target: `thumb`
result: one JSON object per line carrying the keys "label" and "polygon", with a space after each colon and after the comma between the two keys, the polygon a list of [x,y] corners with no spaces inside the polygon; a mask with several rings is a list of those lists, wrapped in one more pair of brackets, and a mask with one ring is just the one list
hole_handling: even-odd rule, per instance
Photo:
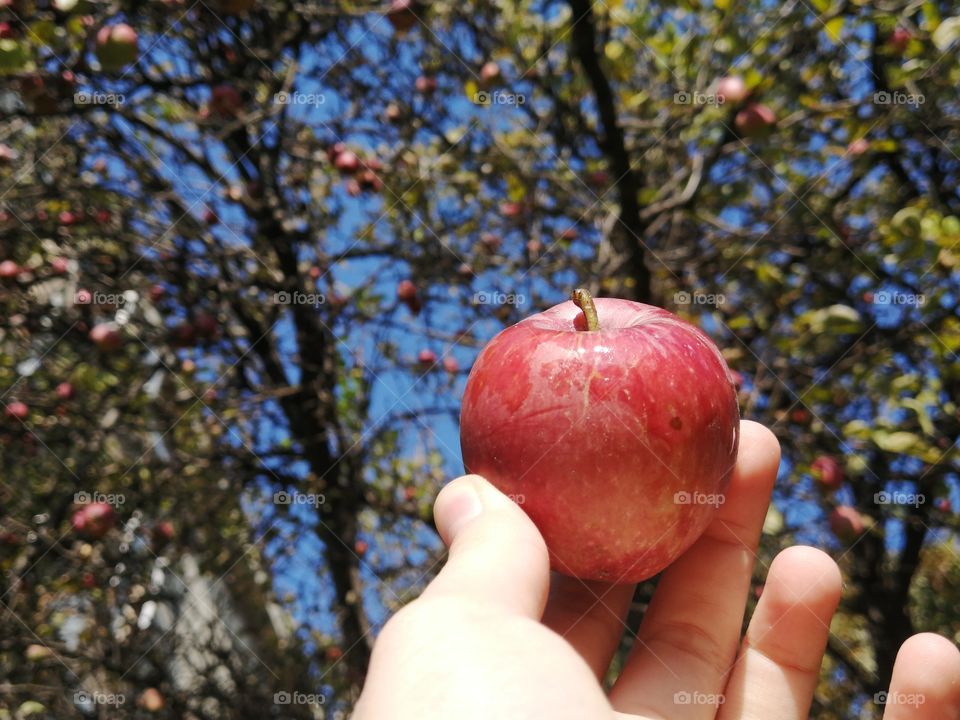
{"label": "thumb", "polygon": [[423,593],[423,597],[456,596],[501,607],[511,614],[523,615],[539,620],[543,611],[549,584],[549,557],[543,538],[529,517],[512,501],[482,477],[475,475],[467,475],[454,480],[444,487],[438,496],[434,508],[435,521],[441,536],[449,548],[449,557],[445,566]]}

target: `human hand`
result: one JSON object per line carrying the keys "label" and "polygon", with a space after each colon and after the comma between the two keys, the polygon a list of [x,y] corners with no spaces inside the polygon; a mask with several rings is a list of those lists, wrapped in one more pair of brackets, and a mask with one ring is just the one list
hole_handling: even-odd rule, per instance
{"label": "human hand", "polygon": [[[539,532],[519,507],[477,475],[453,480],[439,495],[434,509],[438,530],[450,549],[448,563],[422,594],[387,623],[374,648],[367,681],[354,715],[357,720],[537,719],[666,718],[673,720],[793,720],[807,717],[841,584],[840,570],[828,555],[811,547],[792,547],[780,553],[771,565],[762,596],[743,639],[740,634],[753,563],[780,456],[776,438],[759,424],[743,421],[739,459],[724,504],[702,538],[664,572],[622,672],[607,696],[600,683],[619,644],[635,586],[583,581],[549,573],[549,557]],[[897,656],[889,697],[922,696],[923,704],[887,703],[884,720],[943,720],[960,718],[960,653],[950,641],[931,633],[909,638]]]}

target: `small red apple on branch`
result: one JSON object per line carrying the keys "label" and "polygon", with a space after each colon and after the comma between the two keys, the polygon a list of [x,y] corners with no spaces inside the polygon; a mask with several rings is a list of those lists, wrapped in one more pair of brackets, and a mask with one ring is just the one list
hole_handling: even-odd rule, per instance
{"label": "small red apple on branch", "polygon": [[750,94],[745,82],[741,76],[722,76],[718,81],[716,86],[715,95],[718,101],[735,105],[744,101]]}
{"label": "small red apple on branch", "polygon": [[842,467],[838,461],[833,457],[829,455],[822,455],[817,457],[811,465],[811,470],[814,477],[819,484],[826,489],[831,491],[839,489],[842,485],[844,480],[844,472]]}
{"label": "small red apple on branch", "polygon": [[135,61],[138,56],[138,34],[132,27],[124,23],[120,23],[102,27],[98,32],[96,38],[96,55],[104,69],[111,72],[116,71]]}
{"label": "small red apple on branch", "polygon": [[418,21],[418,4],[413,0],[392,0],[386,13],[387,19],[398,34],[404,34],[414,27]]}
{"label": "small red apple on branch", "polygon": [[523,508],[544,535],[555,571],[581,578],[626,583],[652,577],[680,556],[703,533],[723,499],[738,451],[739,410],[730,372],[717,347],[701,331],[663,309],[619,299],[592,299],[586,290],[576,290],[570,300],[501,331],[481,352],[468,377],[461,411],[461,442],[466,471],[484,476],[506,494],[524,498]]}
{"label": "small red apple on branch", "polygon": [[768,106],[757,103],[751,103],[735,115],[734,122],[737,131],[742,137],[749,138],[766,136],[772,131],[776,123],[776,115]]}
{"label": "small red apple on branch", "polygon": [[76,532],[86,538],[95,540],[103,537],[116,523],[116,514],[112,506],[104,502],[94,502],[81,507],[71,515],[71,525]]}

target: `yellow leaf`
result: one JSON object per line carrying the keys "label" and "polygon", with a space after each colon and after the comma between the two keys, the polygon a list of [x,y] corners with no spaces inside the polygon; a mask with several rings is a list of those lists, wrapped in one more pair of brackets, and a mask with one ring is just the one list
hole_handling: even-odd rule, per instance
{"label": "yellow leaf", "polygon": [[606,43],[604,50],[607,59],[614,62],[618,60],[623,54],[625,50],[625,47],[622,42],[615,40]]}
{"label": "yellow leaf", "polygon": [[839,42],[844,24],[845,18],[841,16],[832,19],[825,24],[825,31],[829,39],[835,43]]}
{"label": "yellow leaf", "polygon": [[468,79],[464,84],[464,92],[466,96],[469,100],[473,101],[479,89],[478,83],[473,79]]}

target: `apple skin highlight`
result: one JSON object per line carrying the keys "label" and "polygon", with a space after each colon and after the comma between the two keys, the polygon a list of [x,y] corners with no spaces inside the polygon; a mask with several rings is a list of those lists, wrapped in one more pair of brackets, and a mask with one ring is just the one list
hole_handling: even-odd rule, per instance
{"label": "apple skin highlight", "polygon": [[739,438],[739,412],[734,382],[719,349],[700,330],[663,309],[619,299],[594,299],[600,329],[585,330],[584,313],[570,300],[503,330],[481,352],[467,380],[461,414],[461,444],[466,471],[484,476],[524,509],[544,535],[555,571],[580,578],[620,583],[635,582],[654,576],[688,549],[704,531],[723,501],[736,458]]}

